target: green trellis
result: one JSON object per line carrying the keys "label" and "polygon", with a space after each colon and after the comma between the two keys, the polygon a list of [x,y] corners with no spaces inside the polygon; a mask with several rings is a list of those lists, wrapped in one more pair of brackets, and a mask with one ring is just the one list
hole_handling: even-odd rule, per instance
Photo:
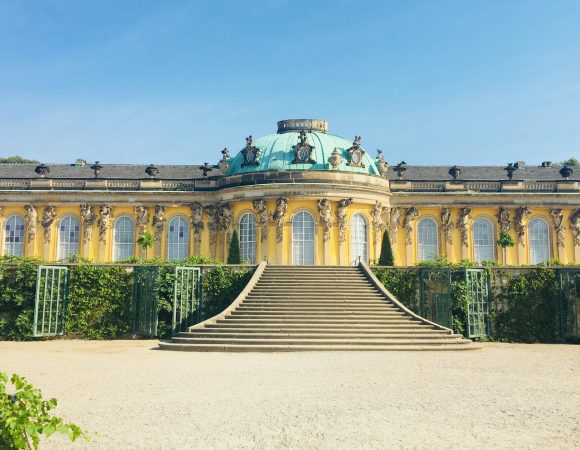
{"label": "green trellis", "polygon": [[36,288],[34,318],[33,332],[33,336],[38,337],[44,337],[55,336],[64,334],[64,323],[66,311],[68,280],[68,268],[61,266],[44,266],[42,265],[38,267]]}
{"label": "green trellis", "polygon": [[200,320],[201,290],[201,269],[192,267],[175,267],[175,274],[173,308],[172,332],[175,336],[178,332],[186,331],[192,325]]}

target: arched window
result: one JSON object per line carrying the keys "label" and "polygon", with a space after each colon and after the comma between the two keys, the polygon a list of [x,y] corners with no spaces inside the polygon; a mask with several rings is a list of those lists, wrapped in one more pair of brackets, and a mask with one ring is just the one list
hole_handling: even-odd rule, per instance
{"label": "arched window", "polygon": [[250,213],[244,213],[239,222],[240,246],[240,258],[253,264],[256,262],[256,220],[254,215]]}
{"label": "arched window", "polygon": [[473,235],[473,241],[474,259],[476,262],[489,261],[494,261],[494,241],[493,226],[490,220],[486,218],[478,218],[473,223],[472,229]]}
{"label": "arched window", "polygon": [[134,256],[134,222],[129,216],[122,216],[115,221],[113,232],[113,261],[121,261],[126,260]]}
{"label": "arched window", "polygon": [[437,258],[438,254],[438,243],[437,224],[432,218],[424,218],[419,221],[418,226],[418,239],[419,261],[428,261]]}
{"label": "arched window", "polygon": [[368,239],[367,222],[362,214],[356,213],[351,218],[350,224],[351,226],[351,260],[354,261],[358,258],[365,262],[368,262]]}
{"label": "arched window", "polygon": [[529,222],[528,229],[530,256],[530,264],[537,264],[548,261],[550,257],[550,248],[548,224],[543,219],[535,218]]}
{"label": "arched window", "polygon": [[59,260],[61,260],[78,254],[80,225],[78,219],[71,215],[68,215],[61,218],[59,225],[58,257]]}
{"label": "arched window", "polygon": [[315,222],[313,217],[309,212],[301,211],[296,213],[292,221],[292,236],[293,258],[293,264],[298,265],[309,265],[314,264],[315,257],[314,252],[315,230]]}
{"label": "arched window", "polygon": [[188,256],[189,250],[189,229],[188,222],[185,218],[177,216],[171,219],[168,226],[168,260],[183,260]]}
{"label": "arched window", "polygon": [[5,255],[22,257],[24,253],[25,225],[24,219],[20,216],[16,215],[11,215],[6,218],[4,225],[4,241],[3,250]]}

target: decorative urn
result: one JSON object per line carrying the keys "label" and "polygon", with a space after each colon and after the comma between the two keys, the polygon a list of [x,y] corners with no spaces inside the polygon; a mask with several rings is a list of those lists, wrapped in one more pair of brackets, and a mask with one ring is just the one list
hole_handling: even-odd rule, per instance
{"label": "decorative urn", "polygon": [[518,168],[514,163],[508,163],[508,165],[502,170],[505,170],[507,173],[508,179],[511,180],[512,180],[514,172],[519,169]]}
{"label": "decorative urn", "polygon": [[343,161],[343,159],[338,148],[339,147],[335,147],[331,155],[328,159],[328,161],[331,166],[334,170],[338,168],[339,166]]}
{"label": "decorative urn", "polygon": [[403,161],[400,162],[400,163],[396,165],[393,169],[398,175],[398,178],[401,179],[403,175],[403,173],[407,170],[406,163]]}
{"label": "decorative urn", "polygon": [[49,166],[43,163],[42,163],[35,168],[35,173],[36,173],[42,177],[45,177],[49,172],[50,174],[50,170]]}
{"label": "decorative urn", "polygon": [[561,168],[559,172],[564,179],[568,180],[571,175],[572,175],[573,171],[573,169],[569,166],[566,164]]}
{"label": "decorative urn", "polygon": [[157,176],[159,172],[159,170],[155,165],[151,164],[146,167],[145,172],[150,176],[148,177],[153,178]]}
{"label": "decorative urn", "polygon": [[89,167],[94,171],[95,177],[98,177],[100,173],[100,172],[103,168],[99,161],[95,161],[95,163]]}
{"label": "decorative urn", "polygon": [[455,180],[460,176],[462,172],[460,168],[456,165],[454,165],[454,166],[450,168],[448,172],[453,178]]}

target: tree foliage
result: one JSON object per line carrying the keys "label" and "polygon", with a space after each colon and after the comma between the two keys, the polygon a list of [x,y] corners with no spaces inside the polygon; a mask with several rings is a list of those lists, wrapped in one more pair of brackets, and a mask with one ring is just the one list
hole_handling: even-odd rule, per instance
{"label": "tree foliage", "polygon": [[154,246],[156,241],[156,239],[154,235],[150,232],[149,231],[145,231],[138,236],[137,243],[140,248],[145,251],[146,259],[148,256],[148,249]]}
{"label": "tree foliage", "polygon": [[573,157],[572,157],[567,160],[561,162],[560,165],[576,166],[580,166],[580,162],[577,158]]}
{"label": "tree foliage", "polygon": [[10,382],[15,390],[15,394],[10,395],[7,391],[8,375],[0,371],[0,448],[9,450],[14,449],[21,449],[38,448],[41,437],[49,437],[55,433],[63,434],[73,441],[80,437],[88,438],[86,434],[77,424],[65,423],[61,418],[51,415],[50,411],[57,407],[57,400],[53,398],[44,401],[40,390],[32,385],[24,378],[15,374],[10,377]]}
{"label": "tree foliage", "polygon": [[28,164],[39,163],[39,161],[35,160],[27,159],[17,155],[13,155],[15,156],[4,157],[0,157],[0,164]]}

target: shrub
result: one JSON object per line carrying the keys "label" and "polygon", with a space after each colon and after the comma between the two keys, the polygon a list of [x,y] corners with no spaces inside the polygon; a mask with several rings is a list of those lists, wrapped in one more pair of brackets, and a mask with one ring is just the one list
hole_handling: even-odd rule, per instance
{"label": "shrub", "polygon": [[386,266],[394,266],[394,257],[388,230],[385,229],[382,238],[381,251],[379,260],[378,264]]}
{"label": "shrub", "polygon": [[232,303],[248,282],[251,276],[252,271],[218,267],[204,275],[203,281],[203,289],[204,293],[202,315],[203,320],[221,312]]}
{"label": "shrub", "polygon": [[234,230],[231,238],[229,246],[228,259],[228,264],[241,264],[240,251],[240,245],[237,230]]}

